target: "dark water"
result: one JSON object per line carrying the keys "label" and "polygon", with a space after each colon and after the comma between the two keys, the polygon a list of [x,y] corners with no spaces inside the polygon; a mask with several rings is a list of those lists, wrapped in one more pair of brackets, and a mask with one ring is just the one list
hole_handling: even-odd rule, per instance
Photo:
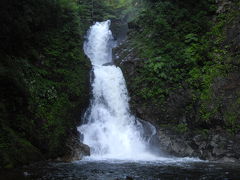
{"label": "dark water", "polygon": [[160,162],[156,163],[144,162],[108,162],[104,161],[98,162],[93,162],[81,161],[83,162],[69,163],[40,163],[19,169],[9,171],[0,171],[0,180],[99,180],[122,180],[126,179],[131,180],[131,179],[142,180],[185,180],[204,180],[208,179],[221,180],[240,180],[240,165],[232,164],[209,163],[205,162],[194,162],[168,163]]}

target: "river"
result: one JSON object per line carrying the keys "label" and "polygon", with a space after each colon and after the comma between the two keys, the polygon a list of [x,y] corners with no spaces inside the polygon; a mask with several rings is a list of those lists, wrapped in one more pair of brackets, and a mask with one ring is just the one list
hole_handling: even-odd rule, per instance
{"label": "river", "polygon": [[219,163],[179,161],[179,162],[172,161],[172,162],[154,162],[134,161],[130,162],[118,161],[90,161],[85,160],[77,162],[69,163],[46,163],[46,162],[34,164],[23,168],[1,172],[0,170],[0,179],[3,180],[126,180],[124,179],[132,180],[130,179],[139,180],[204,180],[208,179],[212,180],[239,180],[240,174],[240,166],[232,164],[223,164]]}

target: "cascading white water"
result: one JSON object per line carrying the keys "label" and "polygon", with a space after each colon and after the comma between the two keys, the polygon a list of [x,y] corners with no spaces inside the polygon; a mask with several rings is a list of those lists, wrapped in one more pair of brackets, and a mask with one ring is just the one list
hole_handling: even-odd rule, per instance
{"label": "cascading white water", "polygon": [[149,126],[151,130],[150,135],[144,137],[144,130],[143,126],[130,112],[128,103],[129,99],[124,78],[120,68],[110,64],[112,64],[112,57],[113,39],[111,31],[109,30],[110,24],[110,20],[100,23],[98,22],[90,28],[86,42],[84,44],[84,50],[86,55],[90,58],[93,68],[93,75],[92,90],[93,96],[90,106],[85,114],[84,118],[85,124],[79,127],[78,129],[83,136],[83,142],[91,147],[91,158],[96,159],[120,159],[127,160],[131,159],[136,160],[154,159],[155,157],[148,149],[149,138],[156,132],[153,126]]}

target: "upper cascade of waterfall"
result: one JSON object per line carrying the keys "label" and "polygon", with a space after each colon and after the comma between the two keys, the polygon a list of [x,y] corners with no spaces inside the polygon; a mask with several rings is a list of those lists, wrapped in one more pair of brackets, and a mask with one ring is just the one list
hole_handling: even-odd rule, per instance
{"label": "upper cascade of waterfall", "polygon": [[112,21],[108,20],[103,22],[98,22],[93,26],[91,26],[88,32],[87,37],[88,37],[86,41],[84,43],[84,51],[91,61],[92,65],[101,65],[112,62],[112,52],[113,42],[114,44],[112,33],[109,28],[110,28],[111,22]]}
{"label": "upper cascade of waterfall", "polygon": [[155,127],[148,123],[142,123],[134,116],[130,113],[129,106],[129,98],[124,77],[120,68],[113,65],[103,65],[107,63],[111,64],[112,60],[112,49],[114,45],[113,37],[110,29],[110,21],[98,22],[91,26],[87,35],[87,39],[84,44],[84,50],[86,54],[91,60],[93,67],[92,73],[94,74],[92,84],[92,93],[93,95],[90,106],[86,112],[84,118],[84,124],[77,129],[83,134],[83,142],[91,147],[91,158],[100,159],[104,158],[113,159],[120,159],[124,160],[129,159],[140,159],[144,160],[154,159],[157,157],[151,153],[149,149],[149,144],[152,138],[156,133]]}

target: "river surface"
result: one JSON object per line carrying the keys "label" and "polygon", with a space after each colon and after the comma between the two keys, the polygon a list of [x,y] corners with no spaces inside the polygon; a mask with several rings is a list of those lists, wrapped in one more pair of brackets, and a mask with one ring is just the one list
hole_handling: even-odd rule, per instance
{"label": "river surface", "polygon": [[210,179],[219,180],[240,180],[240,166],[235,164],[226,164],[216,163],[202,162],[183,160],[176,161],[172,158],[172,163],[170,160],[165,162],[154,162],[134,161],[130,162],[118,161],[82,161],[71,163],[46,163],[46,162],[34,164],[30,166],[25,167],[18,169],[6,171],[0,171],[0,179],[3,180],[126,180],[124,179],[132,180],[130,179],[139,180],[206,180]]}

